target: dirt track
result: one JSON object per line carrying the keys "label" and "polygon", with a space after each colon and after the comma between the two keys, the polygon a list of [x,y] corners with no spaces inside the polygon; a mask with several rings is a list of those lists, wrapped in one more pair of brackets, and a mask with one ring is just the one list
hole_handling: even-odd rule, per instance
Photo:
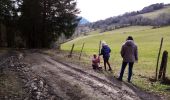
{"label": "dirt track", "polygon": [[24,58],[24,62],[31,63],[31,72],[36,76],[43,78],[50,87],[53,97],[51,97],[51,99],[64,100],[81,100],[79,99],[88,100],[142,100],[157,100],[164,99],[160,97],[150,93],[145,92],[135,87],[133,84],[129,83],[121,82],[117,81],[114,77],[105,77],[105,76],[95,72],[91,70],[84,70],[80,67],[73,64],[65,63],[58,61],[53,57],[51,57],[47,55],[39,53],[27,53]]}
{"label": "dirt track", "polygon": [[[24,96],[21,95],[21,98],[15,99],[18,100],[53,100],[164,100],[165,98],[154,94],[146,92],[136,87],[133,83],[121,82],[115,79],[115,78],[110,72],[104,71],[104,73],[106,73],[111,76],[107,76],[104,74],[102,74],[91,69],[84,69],[83,66],[79,66],[72,63],[69,63],[59,59],[57,56],[50,56],[46,54],[40,53],[36,51],[28,51],[28,50],[21,53],[22,52],[11,52],[9,56],[12,54],[12,58],[9,65],[9,69],[12,69],[19,74],[18,75],[17,77],[20,77],[24,84],[24,91],[27,91],[27,94]],[[21,59],[19,60],[14,58],[17,56]],[[0,99],[5,97],[0,95]],[[10,97],[14,100],[16,100],[12,97]],[[7,100],[9,99],[4,99]]]}

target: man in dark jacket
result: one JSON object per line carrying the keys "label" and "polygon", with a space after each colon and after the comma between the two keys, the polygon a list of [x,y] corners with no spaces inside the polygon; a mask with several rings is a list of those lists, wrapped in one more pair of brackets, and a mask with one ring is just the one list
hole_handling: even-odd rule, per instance
{"label": "man in dark jacket", "polygon": [[133,65],[135,61],[138,61],[138,52],[137,45],[134,43],[133,38],[132,36],[128,36],[127,40],[126,41],[122,46],[121,51],[121,55],[123,59],[122,65],[119,78],[118,78],[121,82],[122,80],[122,79],[124,72],[125,69],[127,64],[129,64],[128,75],[128,82],[130,82],[132,74]]}
{"label": "man in dark jacket", "polygon": [[101,54],[99,55],[103,55],[104,65],[106,71],[106,62],[109,67],[109,71],[113,70],[111,69],[109,61],[111,49],[109,47],[106,43],[106,42],[103,41],[102,44]]}

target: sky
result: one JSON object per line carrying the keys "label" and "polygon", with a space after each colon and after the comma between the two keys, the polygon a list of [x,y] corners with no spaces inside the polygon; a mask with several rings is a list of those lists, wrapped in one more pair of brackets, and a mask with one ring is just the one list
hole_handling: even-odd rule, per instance
{"label": "sky", "polygon": [[152,4],[159,3],[169,4],[170,2],[170,0],[77,0],[77,7],[80,11],[79,17],[80,16],[81,16],[88,20],[88,21],[93,22],[98,21],[96,20],[101,20],[111,17],[116,16],[122,14],[124,14],[126,12],[137,11],[142,9],[143,8]]}

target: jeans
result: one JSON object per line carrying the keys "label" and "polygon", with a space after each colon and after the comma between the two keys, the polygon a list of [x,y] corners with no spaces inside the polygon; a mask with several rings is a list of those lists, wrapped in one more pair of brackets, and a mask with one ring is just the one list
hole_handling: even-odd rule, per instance
{"label": "jeans", "polygon": [[122,62],[122,65],[119,78],[121,81],[124,73],[125,67],[126,69],[127,64],[129,64],[128,73],[128,81],[132,80],[131,79],[133,66],[134,62]]}

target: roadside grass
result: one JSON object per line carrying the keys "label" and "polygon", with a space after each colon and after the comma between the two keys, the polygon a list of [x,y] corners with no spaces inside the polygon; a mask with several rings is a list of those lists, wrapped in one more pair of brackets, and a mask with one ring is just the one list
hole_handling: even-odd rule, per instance
{"label": "roadside grass", "polygon": [[[61,49],[62,50],[67,51],[69,52],[73,43],[75,44],[74,51],[75,52],[80,52],[81,50],[82,44],[85,43],[84,50],[83,48],[83,53],[87,55],[86,57],[88,58],[84,59],[83,58],[83,62],[89,63],[90,66],[91,61],[90,63],[91,58],[94,53],[98,54],[99,48],[99,41],[101,40],[105,40],[111,48],[112,51],[111,54],[110,62],[113,69],[113,75],[117,77],[119,73],[122,60],[120,53],[121,46],[127,37],[127,36],[131,35],[134,37],[134,41],[138,44],[139,59],[138,63],[135,63],[134,68],[134,73],[133,80],[134,84],[144,89],[161,93],[161,92],[170,94],[170,91],[166,90],[170,88],[170,83],[169,85],[159,84],[159,82],[154,83],[149,81],[149,78],[153,78],[155,76],[156,60],[157,62],[158,51],[160,46],[160,42],[162,37],[164,38],[164,41],[162,49],[161,54],[162,55],[163,51],[166,50],[170,53],[170,26],[159,28],[154,29],[153,30],[151,26],[130,26],[132,27],[128,27],[120,29],[102,33],[97,34],[93,34],[75,39],[66,43],[62,44]],[[170,78],[170,66],[169,68],[170,62],[170,56],[168,59],[167,72],[166,76]],[[126,67],[126,72],[124,76],[124,80],[126,80],[127,76],[127,69]],[[160,56],[159,67],[160,65],[161,57],[163,56]],[[103,62],[101,62],[102,64],[103,66]]]}

